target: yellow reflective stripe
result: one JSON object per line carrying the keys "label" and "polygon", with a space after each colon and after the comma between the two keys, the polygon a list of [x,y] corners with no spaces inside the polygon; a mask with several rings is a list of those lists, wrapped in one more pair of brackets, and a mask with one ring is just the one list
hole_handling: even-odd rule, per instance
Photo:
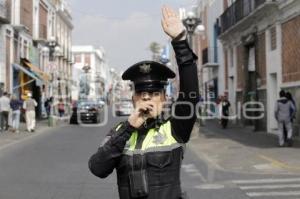
{"label": "yellow reflective stripe", "polygon": [[166,122],[162,127],[162,131],[166,136],[167,134],[167,139],[165,145],[170,145],[176,143],[177,143],[176,139],[174,138],[172,134],[171,125],[170,121]]}
{"label": "yellow reflective stripe", "polygon": [[150,145],[153,140],[153,137],[155,133],[155,130],[154,129],[150,129],[147,134],[143,142],[141,150],[145,150]]}
{"label": "yellow reflective stripe", "polygon": [[128,139],[129,145],[129,149],[127,150],[134,150],[136,145],[138,134],[138,132],[136,131],[134,131],[131,136],[129,140]]}
{"label": "yellow reflective stripe", "polygon": [[[150,148],[161,147],[170,146],[177,143],[176,139],[174,138],[172,134],[171,125],[170,121],[167,121],[167,122],[163,124],[159,127],[158,131],[155,130],[155,128],[150,129],[147,133],[142,145],[141,151],[145,151]],[[134,131],[131,136],[126,145],[125,150],[133,151],[135,150],[136,142],[137,144],[138,132],[136,131]],[[161,143],[157,143],[156,141],[157,137],[156,137],[159,133],[163,138],[163,142]]]}

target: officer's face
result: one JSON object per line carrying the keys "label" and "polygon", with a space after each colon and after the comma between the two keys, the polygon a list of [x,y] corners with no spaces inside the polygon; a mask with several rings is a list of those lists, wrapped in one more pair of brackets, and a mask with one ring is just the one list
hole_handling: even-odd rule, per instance
{"label": "officer's face", "polygon": [[155,117],[162,113],[164,103],[166,100],[165,92],[164,91],[148,92],[142,91],[144,92],[135,92],[135,94],[133,96],[133,102],[134,106],[139,105],[145,103],[149,103],[151,104],[153,108],[149,113],[150,117]]}

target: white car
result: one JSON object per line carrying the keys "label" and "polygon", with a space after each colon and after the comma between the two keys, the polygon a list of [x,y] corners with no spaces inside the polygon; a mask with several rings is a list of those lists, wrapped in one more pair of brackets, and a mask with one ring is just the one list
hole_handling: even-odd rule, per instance
{"label": "white car", "polygon": [[126,116],[131,114],[133,110],[133,106],[132,101],[131,99],[120,99],[119,101],[114,104],[115,110],[115,114],[118,116]]}

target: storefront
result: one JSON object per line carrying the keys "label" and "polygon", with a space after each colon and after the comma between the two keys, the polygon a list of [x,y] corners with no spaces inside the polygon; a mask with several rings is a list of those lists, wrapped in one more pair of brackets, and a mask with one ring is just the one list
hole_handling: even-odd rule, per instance
{"label": "storefront", "polygon": [[31,92],[34,99],[38,102],[38,106],[36,110],[37,116],[39,118],[41,118],[45,111],[43,105],[44,103],[43,94],[45,91],[46,85],[48,84],[49,80],[48,76],[37,67],[30,63],[30,61],[26,59],[21,59],[21,65],[17,64],[12,64],[13,68],[13,94],[24,101],[27,97],[27,93]]}

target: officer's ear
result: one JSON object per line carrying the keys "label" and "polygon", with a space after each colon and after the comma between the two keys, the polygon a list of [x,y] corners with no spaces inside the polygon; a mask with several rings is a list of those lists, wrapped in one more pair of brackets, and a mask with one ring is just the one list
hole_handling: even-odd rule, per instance
{"label": "officer's ear", "polygon": [[133,107],[135,107],[136,102],[135,93],[133,93],[132,98]]}
{"label": "officer's ear", "polygon": [[164,89],[162,92],[161,99],[162,101],[166,101],[166,91]]}

